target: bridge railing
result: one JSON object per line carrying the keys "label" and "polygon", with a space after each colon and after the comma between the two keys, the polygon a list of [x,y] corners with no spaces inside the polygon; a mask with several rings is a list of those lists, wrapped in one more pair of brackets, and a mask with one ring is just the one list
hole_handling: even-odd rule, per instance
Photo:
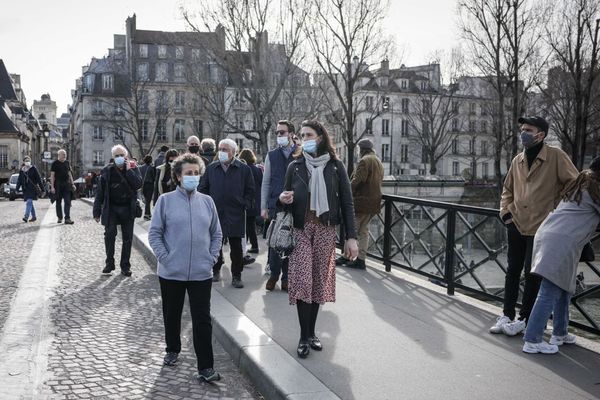
{"label": "bridge railing", "polygon": [[[478,207],[384,194],[380,214],[371,220],[369,256],[382,262],[388,272],[394,266],[422,275],[447,288],[447,293],[453,295],[456,289],[479,298],[501,302],[504,294],[504,281],[506,270],[507,232],[495,209]],[[596,334],[600,334],[600,272],[594,263],[580,263],[577,290],[572,299],[571,325]],[[598,243],[600,235],[596,234],[591,242]],[[520,294],[524,288],[521,282]]]}

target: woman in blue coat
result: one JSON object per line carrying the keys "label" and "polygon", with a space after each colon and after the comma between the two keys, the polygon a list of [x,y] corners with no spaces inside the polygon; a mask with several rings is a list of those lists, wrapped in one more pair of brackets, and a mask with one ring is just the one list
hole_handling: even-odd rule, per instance
{"label": "woman in blue coat", "polygon": [[[16,189],[18,192],[22,187],[23,193],[23,198],[26,204],[24,217],[22,219],[25,223],[29,222],[33,222],[37,220],[33,201],[38,199],[38,191],[42,192],[43,184],[40,176],[35,166],[32,165],[30,157],[26,156],[22,165],[17,182]],[[31,214],[31,219],[28,218]]]}

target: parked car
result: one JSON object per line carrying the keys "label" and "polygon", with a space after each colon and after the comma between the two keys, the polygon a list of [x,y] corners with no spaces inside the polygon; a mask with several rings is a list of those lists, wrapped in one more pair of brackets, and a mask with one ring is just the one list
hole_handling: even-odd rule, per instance
{"label": "parked car", "polygon": [[9,201],[13,201],[17,198],[23,198],[23,193],[21,189],[17,192],[16,187],[19,174],[13,174],[10,178],[8,184],[5,185],[5,196],[8,195]]}

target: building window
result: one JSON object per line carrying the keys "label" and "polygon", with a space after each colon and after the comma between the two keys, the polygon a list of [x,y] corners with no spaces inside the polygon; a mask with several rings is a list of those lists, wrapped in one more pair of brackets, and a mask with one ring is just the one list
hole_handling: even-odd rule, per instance
{"label": "building window", "polygon": [[185,80],[185,69],[184,64],[180,63],[178,63],[174,65],[174,76],[176,80],[180,82]]}
{"label": "building window", "polygon": [[489,176],[489,165],[487,162],[482,164],[482,178],[487,179]]}
{"label": "building window", "polygon": [[432,114],[431,113],[431,101],[426,99],[425,99],[423,100],[422,101],[422,110],[423,114],[428,115]]}
{"label": "building window", "polygon": [[167,91],[163,90],[159,90],[158,92],[157,90],[157,102],[156,104],[157,112],[164,112],[168,111],[168,100]]}
{"label": "building window", "polygon": [[480,111],[481,115],[483,116],[487,115],[487,107],[484,103],[482,106],[481,104]]}
{"label": "building window", "polygon": [[408,80],[404,79],[402,79],[401,82],[401,89],[407,89],[408,87]]}
{"label": "building window", "polygon": [[429,163],[428,150],[427,146],[422,146],[421,149],[421,163]]}
{"label": "building window", "polygon": [[454,161],[452,164],[452,175],[456,176],[460,175],[459,167],[459,163],[458,161]]}
{"label": "building window", "polygon": [[384,162],[389,162],[390,160],[389,144],[382,144],[381,153],[383,163]]}
{"label": "building window", "polygon": [[476,132],[476,121],[469,121],[469,132]]}
{"label": "building window", "polygon": [[102,126],[99,126],[97,125],[93,127],[93,140],[104,140],[103,134],[103,130]]}
{"label": "building window", "polygon": [[163,58],[167,58],[167,46],[165,45],[158,45],[158,58],[165,59]]}
{"label": "building window", "polygon": [[488,155],[488,142],[486,141],[482,141],[481,144],[481,155],[486,156]]}
{"label": "building window", "polygon": [[390,134],[390,120],[388,119],[382,119],[382,136],[389,136]]}
{"label": "building window", "polygon": [[163,142],[167,140],[166,129],[166,120],[164,119],[158,119],[156,123],[156,130],[157,140],[159,141],[163,141]]}
{"label": "building window", "polygon": [[196,95],[193,98],[193,112],[195,113],[199,113],[201,110],[201,100],[200,96]]}
{"label": "building window", "polygon": [[454,132],[458,132],[458,120],[457,118],[453,118],[451,123],[452,131]]}
{"label": "building window", "polygon": [[389,109],[390,105],[390,98],[387,96],[383,96],[382,99],[382,110],[386,111]]}
{"label": "building window", "polygon": [[406,114],[409,113],[409,99],[405,98],[401,100],[401,112]]}
{"label": "building window", "polygon": [[185,106],[185,92],[183,91],[176,91],[175,95],[175,109],[178,113],[179,112],[183,111]]}
{"label": "building window", "polygon": [[94,74],[87,74],[84,79],[84,85],[83,89],[84,93],[90,93],[92,92],[94,88],[94,84],[95,76]]}
{"label": "building window", "polygon": [[365,123],[365,132],[367,135],[371,135],[373,134],[372,123],[372,119],[370,118],[366,118]]}
{"label": "building window", "polygon": [[182,46],[176,46],[176,52],[175,50],[176,59],[183,59],[184,57],[184,47]]}
{"label": "building window", "polygon": [[403,163],[407,163],[408,161],[408,145],[404,144],[402,144],[400,150],[400,161]]}
{"label": "building window", "polygon": [[104,151],[100,150],[97,150],[93,151],[93,165],[96,166],[103,166],[104,164]]}
{"label": "building window", "polygon": [[95,100],[93,101],[92,114],[102,114],[103,111],[102,100]]}
{"label": "building window", "polygon": [[476,113],[476,103],[470,103],[469,106],[469,110],[470,114],[475,115]]}
{"label": "building window", "polygon": [[200,49],[192,49],[192,59],[193,61],[197,61],[200,60]]}
{"label": "building window", "polygon": [[119,116],[124,114],[123,106],[121,102],[116,102],[114,105],[114,111],[113,109],[114,115]]}
{"label": "building window", "polygon": [[155,80],[158,82],[167,82],[168,80],[168,64],[166,63],[157,63],[156,66],[156,73]]}
{"label": "building window", "polygon": [[138,108],[140,112],[147,112],[148,110],[148,91],[144,90],[142,90],[138,92]]}
{"label": "building window", "polygon": [[148,120],[146,119],[140,119],[139,122],[139,130],[140,138],[144,141],[148,141],[149,139]]}
{"label": "building window", "polygon": [[458,101],[452,101],[452,113],[455,114],[459,114],[460,112],[460,105]]}
{"label": "building window", "polygon": [[471,161],[470,165],[472,173],[471,175],[473,179],[477,177],[477,165],[476,161]]}
{"label": "building window", "polygon": [[185,131],[184,133],[185,127],[185,120],[181,119],[176,119],[174,127],[175,141],[184,141],[185,139]]}
{"label": "building window", "polygon": [[149,77],[148,70],[148,63],[141,63],[137,64],[137,79],[140,81],[147,81]]}
{"label": "building window", "polygon": [[0,145],[0,168],[8,168],[8,146],[6,145]]}
{"label": "building window", "polygon": [[140,58],[147,58],[148,56],[148,45],[146,44],[139,44],[138,48],[139,52],[139,54],[138,52]]}
{"label": "building window", "polygon": [[469,154],[473,155],[476,154],[476,147],[475,149],[476,143],[476,139],[474,136],[469,142]]}
{"label": "building window", "polygon": [[103,86],[103,90],[108,91],[112,91],[113,89],[113,79],[114,79],[112,74],[103,74],[102,76]]}
{"label": "building window", "polygon": [[372,111],[373,109],[373,100],[374,100],[373,96],[366,96],[365,101],[366,110],[368,111]]}
{"label": "building window", "polygon": [[117,141],[123,141],[124,137],[124,131],[122,127],[119,126],[114,128],[114,139]]}
{"label": "building window", "polygon": [[430,122],[428,121],[423,121],[422,124],[422,131],[423,135],[427,135],[428,137],[431,133],[430,132]]}
{"label": "building window", "polygon": [[194,120],[194,126],[195,134],[200,138],[204,137],[203,136],[203,120]]}
{"label": "building window", "polygon": [[404,119],[401,122],[401,136],[404,137],[408,137],[409,135],[409,121]]}
{"label": "building window", "polygon": [[458,150],[459,144],[459,143],[458,139],[453,139],[451,145],[451,150],[452,154],[456,155],[460,152]]}
{"label": "building window", "polygon": [[423,81],[422,80],[420,84],[421,90],[426,90],[427,88],[427,82]]}
{"label": "building window", "polygon": [[481,129],[482,133],[487,133],[487,121],[481,121]]}

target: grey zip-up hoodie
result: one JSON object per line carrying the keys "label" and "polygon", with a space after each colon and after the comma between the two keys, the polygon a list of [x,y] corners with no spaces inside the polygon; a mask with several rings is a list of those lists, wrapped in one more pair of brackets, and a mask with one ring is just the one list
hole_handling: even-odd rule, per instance
{"label": "grey zip-up hoodie", "polygon": [[212,279],[212,268],[218,258],[222,243],[222,235],[216,207],[211,197],[194,191],[190,197],[180,186],[175,191],[164,194],[159,197],[154,209],[148,236],[149,243],[158,261],[157,274],[164,279],[183,281],[200,281]]}

